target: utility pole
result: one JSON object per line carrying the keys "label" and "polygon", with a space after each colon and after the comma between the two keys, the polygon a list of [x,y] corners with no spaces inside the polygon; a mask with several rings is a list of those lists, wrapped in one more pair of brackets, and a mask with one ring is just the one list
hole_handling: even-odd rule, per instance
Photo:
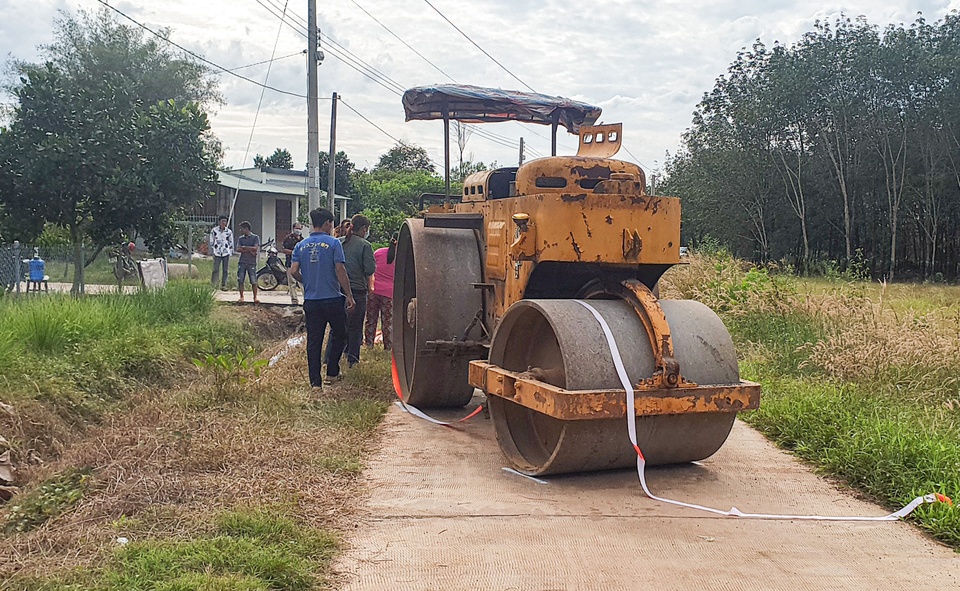
{"label": "utility pole", "polygon": [[307,94],[308,128],[308,203],[311,211],[320,206],[319,197],[320,178],[319,171],[319,145],[318,80],[318,49],[319,45],[316,12],[316,0],[308,0],[308,28],[307,71],[308,85]]}
{"label": "utility pole", "polygon": [[522,166],[524,162],[525,158],[524,148],[525,148],[524,138],[520,136],[519,145],[519,162],[518,166]]}
{"label": "utility pole", "polygon": [[[334,209],[335,205],[336,174],[336,124],[338,96],[335,91],[332,95],[332,102],[330,126],[330,146],[328,156],[328,175],[327,200],[330,211],[335,213]],[[341,215],[341,219],[347,214],[344,210]]]}

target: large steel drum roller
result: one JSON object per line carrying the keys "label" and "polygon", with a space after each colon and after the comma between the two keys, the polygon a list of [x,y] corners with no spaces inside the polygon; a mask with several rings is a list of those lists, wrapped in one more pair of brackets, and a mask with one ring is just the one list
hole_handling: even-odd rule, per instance
{"label": "large steel drum roller", "polygon": [[477,238],[473,230],[426,227],[423,219],[408,219],[401,228],[398,240],[393,299],[393,329],[394,353],[404,401],[415,406],[432,407],[462,407],[472,398],[474,388],[467,383],[468,361],[485,357],[487,350],[481,340],[483,327],[478,316],[482,309],[481,292],[473,285],[483,280]]}
{"label": "large steel drum roller", "polygon": [[[718,451],[730,432],[739,402],[722,396],[726,386],[734,390],[741,386],[733,341],[721,321],[709,308],[695,301],[659,301],[672,338],[672,356],[682,370],[683,380],[713,387],[693,396],[694,390],[673,390],[693,411],[637,417],[638,442],[649,464],[681,463],[703,459]],[[510,387],[519,389],[524,377],[571,391],[596,392],[619,390],[623,401],[622,385],[615,371],[610,347],[597,319],[577,300],[522,300],[510,307],[498,326],[491,347],[489,364],[510,372],[519,379]],[[584,397],[571,392],[568,397],[542,403],[557,414],[579,412],[585,419],[563,420],[512,401],[510,396],[489,395],[489,403],[501,448],[514,466],[526,474],[537,475],[628,467],[635,463],[636,455],[628,440],[625,418],[589,418],[610,415],[609,409],[601,406],[599,395]],[[635,385],[647,380],[656,372],[656,356],[637,310],[623,299],[589,301],[610,326],[630,378]],[[670,390],[651,393],[655,405],[659,395],[671,396]],[[561,402],[570,406],[566,411],[559,408]],[[731,405],[724,409],[723,399]]]}

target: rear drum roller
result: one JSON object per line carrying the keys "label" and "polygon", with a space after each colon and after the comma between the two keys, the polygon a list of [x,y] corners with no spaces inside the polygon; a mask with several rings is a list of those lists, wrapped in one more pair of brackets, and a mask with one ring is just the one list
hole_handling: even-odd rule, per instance
{"label": "rear drum roller", "polygon": [[474,343],[482,337],[479,322],[474,320],[482,309],[482,294],[473,285],[482,282],[482,270],[477,238],[473,230],[437,228],[426,228],[421,219],[408,219],[401,228],[397,247],[393,304],[393,331],[394,353],[403,399],[411,405],[427,407],[461,407],[468,403],[474,392],[468,381],[468,361],[485,357],[487,350]]}
{"label": "rear drum roller", "polygon": [[[600,326],[589,310],[574,300],[523,300],[513,305],[500,321],[491,346],[490,363],[515,372],[528,372],[537,379],[568,390],[623,389],[614,366],[611,350]],[[487,397],[501,448],[513,465],[524,474],[538,475],[621,468],[634,465],[637,457],[628,439],[626,419],[602,419],[560,420],[532,410],[498,396]],[[674,354],[685,379],[701,384],[736,384],[740,381],[733,342],[719,318],[707,307],[695,301],[660,301],[673,338]],[[717,451],[729,435],[736,415],[732,412],[648,416],[637,418],[638,443],[649,465],[690,462],[708,457]],[[610,327],[633,385],[652,375],[655,365],[653,352],[639,317],[628,303],[621,300],[590,300]]]}

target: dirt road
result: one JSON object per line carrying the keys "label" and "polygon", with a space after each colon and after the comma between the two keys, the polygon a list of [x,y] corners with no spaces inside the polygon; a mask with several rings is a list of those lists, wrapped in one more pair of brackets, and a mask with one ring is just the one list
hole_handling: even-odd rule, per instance
{"label": "dirt road", "polygon": [[[365,473],[368,489],[364,518],[335,569],[345,590],[521,590],[526,591],[748,589],[764,590],[833,589],[954,589],[960,587],[960,557],[907,523],[802,522],[745,520],[719,517],[651,501],[643,496],[634,471],[551,477],[546,485],[502,471],[505,465],[488,420],[478,416],[459,431],[433,425],[392,408],[385,421],[382,450]],[[648,480],[655,494],[727,509],[734,505],[744,512],[845,515],[882,515],[888,512],[837,488],[739,422],[720,453],[698,465],[649,469]],[[440,412],[438,418],[463,415]]]}

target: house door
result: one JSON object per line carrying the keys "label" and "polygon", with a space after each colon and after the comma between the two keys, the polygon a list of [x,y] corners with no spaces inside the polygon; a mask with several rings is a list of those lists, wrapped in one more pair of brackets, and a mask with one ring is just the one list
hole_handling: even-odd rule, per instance
{"label": "house door", "polygon": [[292,201],[281,199],[276,199],[276,214],[275,219],[276,226],[275,231],[276,241],[279,245],[290,232],[292,225]]}

